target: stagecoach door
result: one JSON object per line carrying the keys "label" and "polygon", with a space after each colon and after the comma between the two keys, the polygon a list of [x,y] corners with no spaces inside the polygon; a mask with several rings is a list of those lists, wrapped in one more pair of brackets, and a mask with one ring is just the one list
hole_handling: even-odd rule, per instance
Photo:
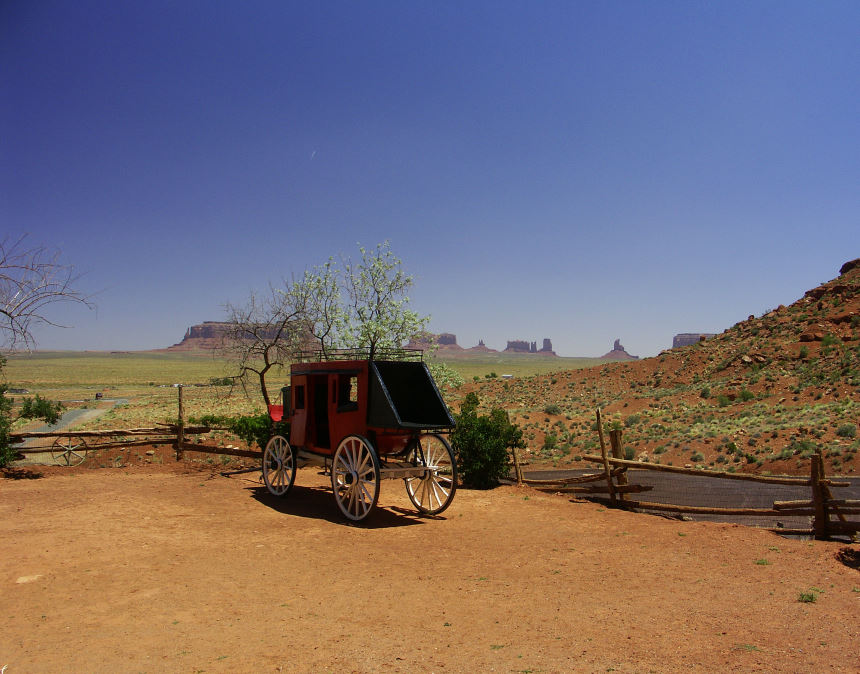
{"label": "stagecoach door", "polygon": [[328,391],[329,385],[329,375],[311,375],[313,394],[313,401],[314,427],[313,440],[312,444],[317,447],[326,449],[330,448]]}
{"label": "stagecoach door", "polygon": [[296,447],[300,447],[306,445],[307,409],[307,377],[303,375],[294,375],[291,379],[291,406],[292,413],[291,417],[290,436],[289,440],[292,445]]}

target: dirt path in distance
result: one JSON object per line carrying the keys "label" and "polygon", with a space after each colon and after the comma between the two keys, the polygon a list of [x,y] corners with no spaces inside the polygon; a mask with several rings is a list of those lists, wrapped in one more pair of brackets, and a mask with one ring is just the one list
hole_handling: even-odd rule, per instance
{"label": "dirt path in distance", "polygon": [[[485,492],[460,489],[451,508],[438,519],[416,517],[400,481],[383,482],[378,509],[365,526],[350,526],[339,518],[326,478],[309,468],[300,470],[293,490],[285,500],[269,496],[254,473],[227,477],[178,464],[118,469],[44,469],[39,479],[0,479],[0,667],[8,674],[67,671],[112,672],[460,672],[471,671],[530,672],[817,671],[856,672],[860,631],[860,572],[836,559],[845,544],[785,540],[764,531],[728,524],[683,522],[625,512],[511,486]],[[817,601],[799,602],[799,593],[809,593]]]}

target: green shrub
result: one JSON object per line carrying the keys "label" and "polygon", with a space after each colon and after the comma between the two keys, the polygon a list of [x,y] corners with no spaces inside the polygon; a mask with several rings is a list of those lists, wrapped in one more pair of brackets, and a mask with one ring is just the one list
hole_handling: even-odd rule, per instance
{"label": "green shrub", "polygon": [[695,463],[699,463],[703,461],[704,461],[705,457],[703,456],[705,455],[700,452],[694,452],[691,456],[691,461]]}
{"label": "green shrub", "polygon": [[831,346],[839,342],[839,339],[834,335],[830,333],[824,336],[821,342],[822,347],[826,347]]}
{"label": "green shrub", "polygon": [[[6,386],[0,383],[0,468],[4,467],[14,459],[16,453],[10,445],[9,438],[11,427],[11,423],[10,414],[13,401],[5,396]],[[2,359],[0,359],[0,365],[2,365]]]}
{"label": "green shrub", "polygon": [[559,405],[555,404],[550,404],[544,407],[544,411],[546,414],[557,415],[561,414],[562,411]]}
{"label": "green shrub", "polygon": [[28,398],[24,398],[22,404],[22,408],[19,414],[19,418],[25,418],[29,419],[40,418],[44,419],[46,423],[53,424],[57,422],[63,409],[63,405],[59,402],[52,402],[43,398],[42,399],[37,393],[34,399]]}
{"label": "green shrub", "polygon": [[704,399],[706,399],[710,397],[711,391],[709,387],[706,386],[701,389],[700,393],[700,397]]}
{"label": "green shrub", "polygon": [[490,488],[498,484],[499,479],[507,474],[508,448],[521,448],[525,446],[522,431],[517,425],[510,422],[508,415],[504,410],[497,408],[492,409],[489,415],[478,415],[479,398],[473,392],[468,394],[461,406],[460,414],[455,416],[456,426],[451,435],[451,443],[457,455],[459,471],[466,486],[478,488]]}
{"label": "green shrub", "polygon": [[755,394],[748,389],[744,388],[740,392],[739,396],[740,400],[745,402],[751,400],[755,398]]}
{"label": "green shrub", "polygon": [[188,422],[213,427],[224,427],[250,445],[255,442],[260,449],[264,449],[269,440],[275,435],[280,435],[289,438],[290,427],[288,422],[273,422],[268,413],[263,413],[256,415],[233,417],[209,414],[198,417],[190,417]]}
{"label": "green shrub", "polygon": [[854,438],[857,433],[857,429],[856,424],[846,423],[839,426],[836,431],[836,435],[840,437],[850,438]]}
{"label": "green shrub", "polygon": [[718,406],[723,407],[728,406],[731,402],[729,398],[725,395],[722,394],[717,397],[717,402]]}

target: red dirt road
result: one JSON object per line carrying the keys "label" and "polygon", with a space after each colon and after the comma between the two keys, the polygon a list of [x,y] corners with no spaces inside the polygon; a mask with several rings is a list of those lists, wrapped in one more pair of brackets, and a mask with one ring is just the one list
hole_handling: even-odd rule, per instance
{"label": "red dirt road", "polygon": [[[311,469],[300,469],[293,492],[283,501],[267,496],[254,473],[229,477],[162,467],[51,472],[41,479],[0,480],[0,668],[7,674],[68,671],[113,672],[343,671],[350,672],[496,672],[858,671],[860,634],[860,572],[835,559],[843,544],[788,541],[766,532],[727,524],[680,522],[608,509],[510,486],[487,492],[460,490],[451,508],[440,519],[420,519],[413,514],[401,482],[383,482],[379,508],[365,526],[349,526],[339,518],[326,479]],[[798,593],[818,587],[815,603],[799,603]]]}

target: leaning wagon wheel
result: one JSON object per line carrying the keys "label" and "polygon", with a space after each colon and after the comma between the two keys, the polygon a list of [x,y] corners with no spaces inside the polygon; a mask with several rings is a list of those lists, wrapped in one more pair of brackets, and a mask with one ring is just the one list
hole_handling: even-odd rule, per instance
{"label": "leaning wagon wheel", "polygon": [[345,438],[339,445],[334,456],[331,474],[332,485],[336,503],[343,514],[352,521],[361,521],[369,514],[377,502],[380,488],[380,463],[376,452],[368,440],[360,436],[354,435]]}
{"label": "leaning wagon wheel", "polygon": [[453,451],[446,439],[437,434],[422,434],[415,441],[408,453],[408,460],[417,466],[423,466],[425,470],[422,476],[405,478],[407,493],[412,503],[421,513],[433,515],[441,513],[450,505],[456,492],[457,476],[457,467]]}
{"label": "leaning wagon wheel", "polygon": [[294,450],[283,436],[275,435],[270,439],[265,448],[262,463],[262,473],[263,479],[269,492],[277,496],[285,496],[294,483],[296,472],[296,463]]}
{"label": "leaning wagon wheel", "polygon": [[71,435],[56,437],[52,445],[51,452],[52,457],[57,464],[68,466],[76,466],[83,462],[89,449],[85,441],[82,437],[78,437]]}

